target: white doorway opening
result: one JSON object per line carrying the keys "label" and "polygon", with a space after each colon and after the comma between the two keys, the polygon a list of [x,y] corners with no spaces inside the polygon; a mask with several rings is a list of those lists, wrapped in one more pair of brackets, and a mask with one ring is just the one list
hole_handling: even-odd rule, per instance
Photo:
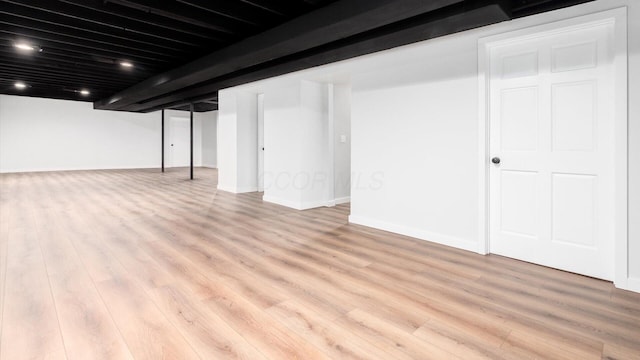
{"label": "white doorway opening", "polygon": [[169,147],[169,167],[186,167],[190,165],[190,123],[188,118],[176,117],[171,117],[170,120],[169,132],[170,136]]}
{"label": "white doorway opening", "polygon": [[264,192],[264,183],[265,179],[264,174],[264,150],[265,152],[264,143],[264,94],[258,94],[257,99],[257,167],[258,165],[257,174],[257,192]]}

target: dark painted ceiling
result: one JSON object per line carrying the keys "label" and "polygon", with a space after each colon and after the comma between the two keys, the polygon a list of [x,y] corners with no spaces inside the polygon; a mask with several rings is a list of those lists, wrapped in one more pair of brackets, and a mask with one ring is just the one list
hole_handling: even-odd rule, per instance
{"label": "dark painted ceiling", "polygon": [[[581,3],[586,0],[265,0],[0,0],[0,93],[95,102],[95,108],[144,112],[167,108],[188,109],[188,103],[195,103],[196,112],[216,109],[219,89],[332,62],[518,17]],[[16,87],[16,83],[25,84],[23,88]]]}

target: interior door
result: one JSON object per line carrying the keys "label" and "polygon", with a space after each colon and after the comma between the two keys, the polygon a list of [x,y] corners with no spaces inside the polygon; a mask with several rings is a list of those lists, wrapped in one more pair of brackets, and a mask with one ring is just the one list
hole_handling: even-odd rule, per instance
{"label": "interior door", "polygon": [[257,144],[257,167],[258,165],[257,174],[258,178],[257,183],[258,192],[264,192],[264,94],[258,94],[257,99],[257,131],[258,135]]}
{"label": "interior door", "polygon": [[564,270],[609,280],[613,278],[613,251],[614,201],[613,174],[614,132],[612,56],[609,43],[611,28],[605,24],[546,35],[534,36],[491,48],[489,89],[490,133],[490,252]]}
{"label": "interior door", "polygon": [[170,122],[170,151],[171,167],[181,167],[190,166],[190,124],[188,118],[171,117]]}

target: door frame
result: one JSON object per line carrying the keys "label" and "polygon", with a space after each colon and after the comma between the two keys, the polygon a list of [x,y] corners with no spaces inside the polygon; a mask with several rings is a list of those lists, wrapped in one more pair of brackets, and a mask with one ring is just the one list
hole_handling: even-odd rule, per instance
{"label": "door frame", "polygon": [[614,171],[614,182],[615,192],[614,207],[615,211],[614,228],[615,235],[614,244],[614,283],[616,287],[640,292],[640,284],[633,283],[635,279],[629,279],[628,266],[628,134],[627,20],[627,7],[622,7],[521,29],[478,39],[478,84],[479,96],[478,159],[479,197],[478,246],[477,253],[488,254],[490,249],[489,244],[489,197],[490,193],[489,172],[489,93],[490,51],[492,47],[519,40],[530,39],[603,24],[612,24],[614,28],[613,49],[615,54],[614,61],[614,86],[616,97],[614,101],[615,116],[614,121],[615,142],[614,149],[615,158]]}

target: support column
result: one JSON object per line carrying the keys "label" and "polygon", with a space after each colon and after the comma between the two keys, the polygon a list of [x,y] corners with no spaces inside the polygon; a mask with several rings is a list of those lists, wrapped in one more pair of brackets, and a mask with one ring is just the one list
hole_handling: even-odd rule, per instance
{"label": "support column", "polygon": [[163,108],[161,111],[161,170],[164,174],[165,170],[165,111]]}
{"label": "support column", "polygon": [[192,102],[190,105],[190,179],[193,180],[194,178],[194,172],[193,168],[194,158],[194,152],[193,148],[194,148],[193,127],[193,121],[194,105]]}

